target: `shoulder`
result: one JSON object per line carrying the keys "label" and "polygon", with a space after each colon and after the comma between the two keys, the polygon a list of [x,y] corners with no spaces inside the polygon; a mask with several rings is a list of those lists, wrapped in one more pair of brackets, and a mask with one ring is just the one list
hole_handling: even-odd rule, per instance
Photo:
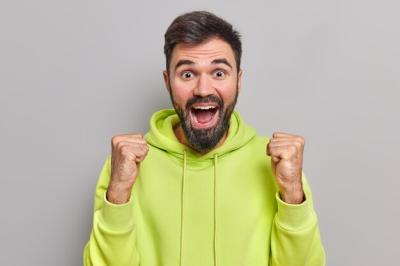
{"label": "shoulder", "polygon": [[249,141],[245,146],[242,152],[246,151],[253,159],[258,158],[259,158],[264,161],[265,160],[266,152],[266,148],[268,143],[270,139],[268,136],[262,136],[264,135],[255,134]]}
{"label": "shoulder", "polygon": [[256,134],[252,139],[251,141],[252,145],[259,146],[266,146],[270,139],[270,137],[268,136]]}

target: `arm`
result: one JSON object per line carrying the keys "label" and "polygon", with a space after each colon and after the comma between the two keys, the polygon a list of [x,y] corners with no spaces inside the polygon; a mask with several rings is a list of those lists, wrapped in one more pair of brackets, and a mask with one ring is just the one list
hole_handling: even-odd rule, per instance
{"label": "arm", "polygon": [[305,141],[303,137],[281,132],[275,132],[272,137],[267,146],[267,154],[271,156],[271,168],[277,182],[279,192],[276,193],[277,211],[274,218],[271,235],[271,256],[270,265],[275,266],[321,266],[325,265],[325,253],[321,242],[316,213],[314,211],[311,191],[305,176],[302,170],[303,160],[303,153]]}
{"label": "arm", "polygon": [[83,266],[99,266],[106,265],[108,266],[139,265],[139,255],[136,246],[136,228],[134,223],[133,208],[133,200],[132,196],[127,203],[121,204],[114,204],[108,201],[106,196],[111,174],[111,156],[108,156],[101,171],[97,185],[94,200],[93,226],[88,243],[85,245],[83,255]]}
{"label": "arm", "polygon": [[279,193],[276,193],[277,207],[278,207],[272,227],[271,240],[271,248],[270,265],[273,266],[325,266],[325,252],[321,241],[317,218],[316,214],[313,207],[313,202],[310,188],[307,182],[306,178],[303,173],[302,181],[305,196],[305,200],[300,204],[290,204],[286,203],[279,197]]}

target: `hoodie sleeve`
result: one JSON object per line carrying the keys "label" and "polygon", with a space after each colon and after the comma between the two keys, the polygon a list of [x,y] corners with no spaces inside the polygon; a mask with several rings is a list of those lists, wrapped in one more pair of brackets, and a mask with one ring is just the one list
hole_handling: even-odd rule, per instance
{"label": "hoodie sleeve", "polygon": [[311,191],[305,176],[303,172],[302,181],[303,179],[303,188],[305,195],[305,201],[300,204],[288,204],[279,198],[279,192],[276,192],[277,210],[272,227],[271,240],[271,248],[270,265],[273,266],[325,266],[325,252],[320,237],[317,216],[314,210]]}
{"label": "hoodie sleeve", "polygon": [[132,196],[128,202],[124,204],[113,204],[106,199],[106,193],[110,179],[111,169],[111,155],[109,155],[106,160],[100,174],[96,189],[94,200],[94,205],[93,224],[89,240],[85,246],[83,252],[83,265],[86,266],[125,266],[123,265],[135,266],[139,265],[139,255],[136,246],[136,228],[134,223],[133,206],[134,202]]}

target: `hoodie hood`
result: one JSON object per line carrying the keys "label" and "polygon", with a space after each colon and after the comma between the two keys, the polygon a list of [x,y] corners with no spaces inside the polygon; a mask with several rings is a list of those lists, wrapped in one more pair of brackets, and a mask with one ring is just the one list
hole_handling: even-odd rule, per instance
{"label": "hoodie hood", "polygon": [[222,145],[212,150],[205,154],[200,154],[179,142],[174,132],[174,128],[180,121],[178,116],[174,109],[163,109],[153,114],[150,120],[150,130],[145,136],[145,138],[149,144],[155,147],[166,151],[178,157],[182,157],[185,152],[187,157],[189,159],[201,160],[214,158],[216,154],[219,156],[233,151],[243,146],[251,140],[256,135],[256,131],[251,127],[245,123],[240,115],[237,111],[233,111],[230,120],[230,124],[227,137]]}

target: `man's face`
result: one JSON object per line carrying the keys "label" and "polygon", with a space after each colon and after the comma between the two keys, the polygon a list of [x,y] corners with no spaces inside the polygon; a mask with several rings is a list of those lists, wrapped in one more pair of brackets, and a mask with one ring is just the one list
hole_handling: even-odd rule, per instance
{"label": "man's face", "polygon": [[228,129],[230,117],[235,105],[241,83],[241,78],[242,70],[238,74],[233,50],[228,43],[218,38],[214,38],[197,45],[191,45],[180,43],[175,46],[171,56],[169,73],[164,71],[164,80],[170,94],[173,105],[180,119],[182,128],[187,139],[193,148],[201,152],[210,150],[217,145]]}

